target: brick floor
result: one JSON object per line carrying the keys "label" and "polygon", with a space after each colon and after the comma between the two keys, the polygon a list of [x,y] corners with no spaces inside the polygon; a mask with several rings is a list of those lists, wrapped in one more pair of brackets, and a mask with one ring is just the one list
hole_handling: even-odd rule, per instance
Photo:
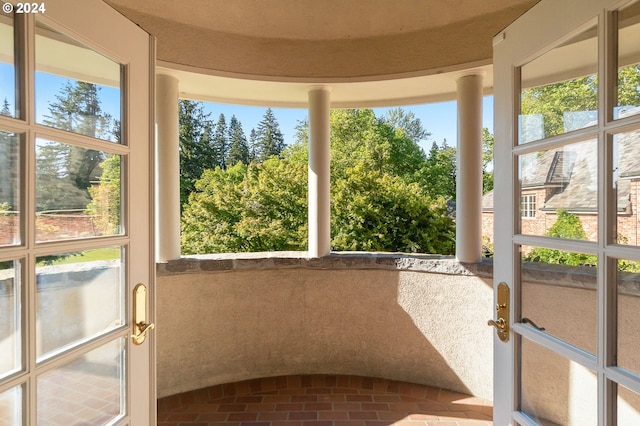
{"label": "brick floor", "polygon": [[164,398],[158,401],[158,426],[205,426],[209,425],[232,426],[386,426],[390,425],[415,426],[492,426],[492,404],[488,401],[459,393],[416,384],[364,377],[335,375],[297,375],[260,379],[214,386]]}

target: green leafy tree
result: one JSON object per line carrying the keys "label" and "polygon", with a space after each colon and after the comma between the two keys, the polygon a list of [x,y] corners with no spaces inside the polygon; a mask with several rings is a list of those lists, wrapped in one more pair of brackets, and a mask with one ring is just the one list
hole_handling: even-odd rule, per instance
{"label": "green leafy tree", "polygon": [[102,173],[98,182],[88,190],[91,196],[91,201],[88,205],[86,210],[92,217],[97,229],[101,231],[102,235],[110,235],[118,233],[120,229],[120,222],[121,204],[120,189],[121,179],[120,156],[116,155],[109,155],[101,164]]}
{"label": "green leafy tree", "polygon": [[521,96],[521,115],[541,115],[543,119],[544,131],[544,138],[564,133],[565,129],[565,112],[590,111],[597,109],[597,92],[598,88],[596,76],[589,76],[533,88],[523,89]]}
{"label": "green leafy tree", "polygon": [[[453,252],[454,230],[453,220],[445,215],[445,199],[430,197],[426,188],[416,181],[416,174],[424,162],[424,154],[416,144],[389,125],[378,120],[371,110],[336,110],[331,113],[332,196],[332,249],[339,250],[423,251],[449,254]],[[307,210],[308,124],[303,122],[298,127],[297,142],[283,150],[282,158],[273,157],[262,163],[238,164],[226,170],[218,169],[205,172],[183,215],[182,240],[184,253],[280,250],[305,250],[307,245]]]}
{"label": "green leafy tree", "polygon": [[253,151],[255,161],[261,162],[266,161],[269,157],[274,156],[279,157],[281,154],[285,146],[283,134],[280,130],[279,125],[271,108],[268,108],[262,120],[258,123],[255,135],[255,139],[251,148]]}
{"label": "green leafy tree", "polygon": [[230,167],[239,162],[246,165],[250,162],[249,148],[248,143],[241,124],[234,115],[233,115],[230,121],[229,129],[228,130],[230,147],[228,157],[226,161],[227,166]]}
{"label": "green leafy tree", "polygon": [[386,115],[381,118],[381,122],[385,123],[393,128],[403,136],[407,138],[416,144],[426,140],[431,134],[424,128],[420,119],[416,117],[412,111],[407,111],[402,108],[396,108],[388,111]]}
{"label": "green leafy tree", "polygon": [[445,139],[440,146],[434,141],[426,159],[418,174],[418,180],[426,189],[432,197],[442,197],[448,200],[455,200],[456,196],[456,151],[455,147],[450,147]]}
{"label": "green leafy tree", "polygon": [[617,106],[640,106],[640,64],[626,66],[618,71],[618,91]]}
{"label": "green leafy tree", "polygon": [[203,103],[180,99],[179,104],[179,128],[180,196],[181,210],[188,201],[189,194],[195,190],[195,183],[201,177],[204,170],[214,168],[219,164],[213,144],[213,124],[209,118],[211,114],[205,113]]}
{"label": "green leafy tree", "polygon": [[417,252],[451,254],[454,249],[454,227],[452,218],[446,216],[446,204],[443,198],[432,200],[423,187],[414,182],[409,183],[400,177],[367,169],[362,163],[347,170],[346,178],[337,180],[332,188],[332,214],[331,218],[332,236],[332,249],[337,250],[347,250]]}
{"label": "green leafy tree", "polygon": [[[523,259],[527,261],[554,264],[563,264],[576,266],[585,265],[597,265],[597,256],[580,253],[569,252],[561,250],[538,247],[530,251]],[[586,235],[580,221],[577,215],[569,213],[560,209],[556,211],[557,219],[555,223],[548,229],[545,235],[550,237],[579,240],[586,240]]]}
{"label": "green leafy tree", "polygon": [[[37,211],[58,210],[84,210],[89,202],[88,184],[84,189],[79,186],[77,173],[71,172],[69,168],[73,163],[68,160],[73,157],[71,145],[48,141],[39,141],[36,150],[36,205]],[[78,153],[77,157],[82,157],[81,148],[74,147]],[[91,175],[87,180],[95,180]]]}
{"label": "green leafy tree", "polygon": [[238,252],[286,250],[306,250],[308,228],[306,219],[307,205],[307,193],[306,164],[290,162],[286,159],[271,158],[262,163],[252,163],[248,165],[239,162],[225,171],[219,168],[206,171],[197,185],[199,192],[193,193],[183,216],[182,225],[182,249],[184,253]]}
{"label": "green leafy tree", "polygon": [[483,186],[483,194],[485,194],[493,189],[493,168],[494,146],[494,137],[487,128],[483,128],[482,133],[482,142]]}
{"label": "green leafy tree", "polygon": [[[98,178],[100,171],[99,165],[104,159],[104,154],[100,151],[54,142],[42,142],[38,147],[36,154],[37,174],[36,186],[37,206],[39,210],[84,209],[89,201],[88,189],[93,181]],[[115,122],[110,115],[102,111],[99,93],[101,88],[91,83],[79,81],[67,81],[48,108],[49,112],[44,115],[43,124],[94,138],[119,141],[119,123]]]}

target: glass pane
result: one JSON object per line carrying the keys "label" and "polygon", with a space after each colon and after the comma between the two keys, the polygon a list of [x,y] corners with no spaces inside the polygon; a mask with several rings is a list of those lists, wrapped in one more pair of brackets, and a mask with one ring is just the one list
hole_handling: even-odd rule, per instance
{"label": "glass pane", "polygon": [[[2,105],[0,107],[0,115],[13,117],[17,117],[16,106],[16,77],[14,57],[14,42],[13,13],[4,13],[0,14],[0,92]],[[6,3],[0,1],[0,5]]]}
{"label": "glass pane", "polygon": [[0,426],[14,426],[26,424],[23,420],[22,411],[23,402],[22,401],[22,386],[17,386],[0,394]]}
{"label": "glass pane", "polygon": [[9,375],[21,369],[21,302],[20,263],[15,261],[0,262],[0,355],[0,378]]}
{"label": "glass pane", "polygon": [[614,118],[622,118],[636,114],[640,114],[640,45],[637,40],[640,40],[640,2],[636,2],[630,6],[620,11],[618,15],[618,25],[619,29],[618,40],[618,78],[617,103],[614,109]]}
{"label": "glass pane", "polygon": [[37,292],[36,299],[36,323],[37,357],[39,361],[69,347],[105,333],[124,324],[123,312],[124,288],[124,252],[118,247],[107,247],[100,249],[38,257],[36,269]]}
{"label": "glass pane", "polygon": [[544,151],[521,155],[519,159],[519,170],[521,205],[521,233],[528,235],[546,236],[558,238],[596,241],[598,220],[597,207],[598,198],[597,189],[597,144],[594,139]]}
{"label": "glass pane", "polygon": [[638,205],[640,190],[640,129],[631,132],[616,134],[613,139],[613,178],[614,188],[617,193],[617,229],[616,240],[618,244],[638,245]]}
{"label": "glass pane", "polygon": [[81,425],[103,425],[123,415],[125,410],[124,403],[124,339],[118,339],[90,352],[79,358],[59,368],[50,371],[38,377],[37,384],[37,416],[38,424],[54,426]]}
{"label": "glass pane", "polygon": [[543,426],[559,425],[568,426],[580,426],[597,425],[597,376],[590,370],[561,356],[554,352],[524,338],[522,344],[521,395],[521,409]]}
{"label": "glass pane", "polygon": [[617,387],[617,407],[618,425],[640,425],[640,395],[619,384]]}
{"label": "glass pane", "polygon": [[103,152],[41,139],[36,139],[36,238],[37,242],[65,239],[112,235],[121,234],[120,217],[120,193],[121,157]]}
{"label": "glass pane", "polygon": [[598,89],[597,82],[597,32],[594,26],[521,67],[521,110],[519,118],[519,144],[542,139],[597,124]]}
{"label": "glass pane", "polygon": [[558,250],[540,247],[522,246],[521,286],[522,310],[522,322],[532,321],[538,327],[544,328],[546,332],[584,350],[595,354],[597,342],[597,257],[592,255]]}
{"label": "glass pane", "polygon": [[37,123],[88,136],[119,143],[121,138],[120,126],[121,114],[121,65],[84,46],[67,36],[37,21],[36,28],[36,69],[35,82],[36,104],[36,119]]}
{"label": "glass pane", "polygon": [[20,243],[20,220],[19,213],[20,207],[19,202],[20,198],[19,194],[20,137],[15,134],[0,131],[0,246],[12,245]]}
{"label": "glass pane", "polygon": [[640,377],[640,342],[640,321],[638,321],[638,312],[640,312],[640,261],[634,261],[623,259],[617,259],[618,272],[617,277],[618,299],[618,353],[617,355],[618,365],[639,375]]}

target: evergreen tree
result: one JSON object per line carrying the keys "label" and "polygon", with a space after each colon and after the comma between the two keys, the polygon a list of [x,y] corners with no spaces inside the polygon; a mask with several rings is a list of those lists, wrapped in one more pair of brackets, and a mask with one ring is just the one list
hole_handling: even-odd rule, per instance
{"label": "evergreen tree", "polygon": [[239,162],[246,165],[249,164],[249,149],[246,137],[242,129],[241,123],[236,118],[234,114],[230,121],[229,130],[228,130],[230,146],[229,153],[226,163],[228,167],[232,167]]}
{"label": "evergreen tree", "polygon": [[[104,159],[104,154],[100,151],[54,142],[43,141],[37,145],[36,157],[38,178],[36,184],[37,209],[41,210],[84,209],[90,199],[88,191],[92,181],[97,180],[100,174],[100,164]],[[99,95],[100,88],[93,84],[80,81],[67,81],[48,108],[49,114],[44,115],[43,124],[67,131],[81,134],[89,137],[118,141],[120,136],[114,134],[112,117],[102,110]]]}
{"label": "evergreen tree", "polygon": [[[6,132],[0,131],[0,205],[4,206],[0,210],[17,210],[18,195],[17,186],[18,180],[19,140],[16,135]],[[5,98],[0,115],[12,116],[9,101]]]}
{"label": "evergreen tree", "polygon": [[219,165],[222,169],[226,169],[226,159],[228,156],[229,144],[228,133],[225,116],[221,113],[219,116],[218,121],[215,127],[215,132],[213,137],[212,146]]}
{"label": "evergreen tree", "polygon": [[213,147],[215,138],[213,132],[214,124],[209,120],[210,114],[204,112],[203,103],[180,99],[179,104],[179,129],[180,169],[180,197],[181,207],[188,202],[189,194],[195,190],[195,182],[201,177],[204,170],[214,168],[219,164]]}
{"label": "evergreen tree", "polygon": [[434,141],[423,167],[418,174],[418,179],[427,190],[432,197],[443,197],[448,200],[455,200],[456,196],[456,147],[449,147],[445,138],[440,146]]}
{"label": "evergreen tree", "polygon": [[255,160],[259,162],[263,162],[271,156],[281,157],[280,156],[285,146],[283,135],[279,128],[279,125],[271,109],[268,107],[261,122],[259,122],[257,127],[254,144],[252,147],[255,153]]}
{"label": "evergreen tree", "polygon": [[252,128],[250,133],[249,140],[249,145],[250,149],[249,158],[251,162],[257,161],[256,160],[256,155],[257,157],[256,148],[257,135],[256,130]]}
{"label": "evergreen tree", "polygon": [[55,96],[56,101],[49,104],[49,114],[44,115],[43,124],[60,129],[77,133],[94,138],[112,140],[112,117],[101,109],[99,94],[100,88],[92,83],[67,81],[60,93]]}

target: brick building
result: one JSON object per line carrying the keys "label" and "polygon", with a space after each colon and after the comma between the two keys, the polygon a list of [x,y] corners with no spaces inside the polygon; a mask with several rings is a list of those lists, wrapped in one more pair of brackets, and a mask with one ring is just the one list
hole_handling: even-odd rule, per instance
{"label": "brick building", "polygon": [[[545,151],[522,155],[520,159],[520,234],[542,236],[557,221],[556,211],[562,209],[579,217],[588,240],[597,241],[598,208],[597,155],[598,144],[596,140],[588,140]],[[640,177],[640,163],[634,160],[640,153],[640,130],[614,135],[612,143],[612,154],[614,158],[614,170],[612,170],[612,182],[617,199],[617,231],[619,243],[635,245],[639,242],[639,230],[637,208]],[[493,191],[484,195],[482,216],[483,236],[488,242],[493,242]]]}

